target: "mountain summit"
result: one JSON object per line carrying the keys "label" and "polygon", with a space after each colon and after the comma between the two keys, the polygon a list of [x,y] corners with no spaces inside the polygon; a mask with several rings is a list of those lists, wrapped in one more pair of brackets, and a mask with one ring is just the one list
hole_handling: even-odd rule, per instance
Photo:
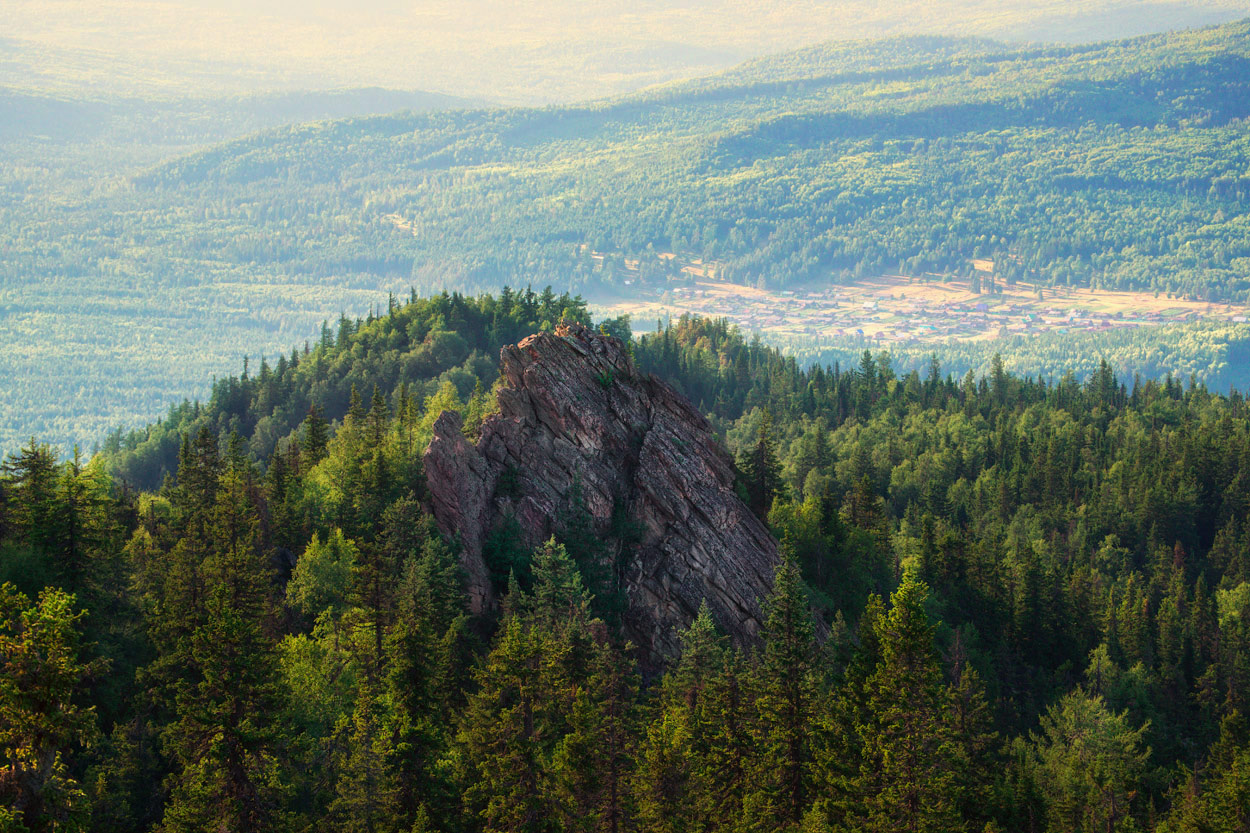
{"label": "mountain summit", "polygon": [[[682,395],[654,377],[640,373],[620,341],[578,324],[561,325],[552,333],[538,333],[500,351],[502,384],[496,395],[500,412],[485,419],[476,447],[465,439],[459,414],[442,413],[424,457],[432,512],[444,533],[459,538],[472,609],[478,614],[494,607],[495,594],[484,544],[501,529],[518,529],[525,546],[534,546],[553,534],[573,495],[578,492],[596,534],[603,539],[625,602],[626,634],[653,659],[678,655],[678,634],[693,618],[705,599],[717,621],[740,644],[754,640],[762,620],[759,601],[767,594],[778,555],[775,539],[734,493],[734,467],[705,420]],[[632,535],[620,536],[617,520],[630,517],[636,524]]]}

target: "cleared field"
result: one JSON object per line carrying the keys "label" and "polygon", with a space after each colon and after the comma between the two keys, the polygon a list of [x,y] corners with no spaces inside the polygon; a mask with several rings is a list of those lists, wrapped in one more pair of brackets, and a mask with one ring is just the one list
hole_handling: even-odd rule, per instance
{"label": "cleared field", "polygon": [[641,330],[654,320],[685,313],[728,318],[747,331],[792,338],[866,339],[887,345],[989,341],[1001,337],[1153,326],[1205,320],[1236,320],[1250,317],[1250,308],[1175,298],[1144,292],[1090,290],[1086,288],[1040,288],[1023,282],[1010,287],[998,285],[993,293],[974,293],[968,280],[927,281],[899,276],[883,276],[849,285],[829,285],[777,292],[706,279],[688,286],[642,290],[630,295],[600,298],[594,309],[604,316],[631,314]]}

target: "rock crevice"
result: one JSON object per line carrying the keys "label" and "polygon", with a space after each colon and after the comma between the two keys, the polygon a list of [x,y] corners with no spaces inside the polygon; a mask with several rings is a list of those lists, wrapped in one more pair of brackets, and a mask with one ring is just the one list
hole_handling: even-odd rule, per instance
{"label": "rock crevice", "polygon": [[482,548],[487,536],[510,516],[518,523],[525,546],[535,546],[554,532],[555,518],[577,482],[598,534],[607,536],[616,511],[623,509],[641,526],[641,540],[625,548],[621,561],[626,634],[655,662],[678,654],[678,631],[688,625],[705,598],[722,628],[740,645],[753,643],[761,625],[760,602],[768,591],[777,557],[776,544],[765,527],[739,500],[733,489],[734,467],[705,420],[684,397],[654,377],[639,373],[620,341],[576,324],[530,337],[501,351],[502,387],[497,391],[498,412],[485,421],[476,447],[463,438],[460,416],[446,412],[437,419],[425,459],[430,507],[442,531],[459,539],[473,613],[487,613],[496,602]]}

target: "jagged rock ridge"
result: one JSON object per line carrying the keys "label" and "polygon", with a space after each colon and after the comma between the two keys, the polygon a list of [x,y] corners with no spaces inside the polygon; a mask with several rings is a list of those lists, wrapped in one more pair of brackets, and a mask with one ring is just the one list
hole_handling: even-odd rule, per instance
{"label": "jagged rock ridge", "polygon": [[[627,635],[653,660],[678,654],[678,631],[689,623],[705,598],[719,624],[740,644],[752,643],[761,625],[760,600],[767,594],[778,555],[774,538],[733,492],[733,466],[704,419],[685,398],[655,377],[639,373],[620,341],[576,324],[533,335],[500,351],[503,385],[497,394],[499,412],[485,420],[476,448],[463,437],[460,416],[447,411],[437,421],[424,459],[432,511],[443,532],[459,537],[473,612],[486,612],[496,604],[481,546],[488,533],[510,515],[516,519],[529,547],[546,539],[576,480],[598,532],[606,534],[618,506],[642,525],[642,540],[622,553]],[[498,488],[506,471],[506,489]]]}

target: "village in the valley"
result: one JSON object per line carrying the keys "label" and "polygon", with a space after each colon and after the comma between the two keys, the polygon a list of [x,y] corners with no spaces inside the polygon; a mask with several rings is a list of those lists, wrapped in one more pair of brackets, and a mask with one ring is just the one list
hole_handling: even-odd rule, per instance
{"label": "village in the valley", "polygon": [[680,269],[681,279],[658,287],[625,280],[624,291],[598,300],[595,309],[604,315],[632,314],[640,329],[659,318],[687,313],[728,319],[744,330],[807,340],[862,341],[883,346],[985,340],[1014,335],[1106,330],[1216,319],[1246,324],[1250,316],[1246,308],[1150,293],[995,283],[992,260],[972,261],[982,287],[993,286],[992,291],[975,292],[973,280],[932,275],[919,278],[896,275],[857,280],[852,284],[811,285],[779,291],[763,290],[716,279],[716,269],[694,260]]}

